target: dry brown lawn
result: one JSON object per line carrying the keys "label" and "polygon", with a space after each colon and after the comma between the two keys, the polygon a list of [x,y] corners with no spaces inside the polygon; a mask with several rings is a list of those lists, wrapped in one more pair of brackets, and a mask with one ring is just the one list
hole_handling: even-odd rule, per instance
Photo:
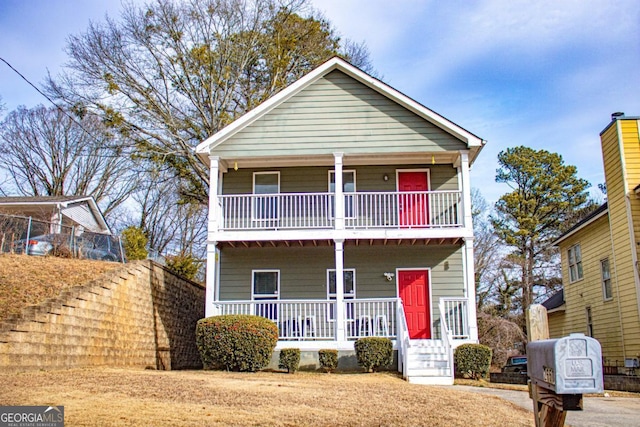
{"label": "dry brown lawn", "polygon": [[499,398],[458,391],[451,387],[426,386],[410,384],[390,373],[364,374],[329,374],[300,372],[293,375],[273,372],[247,373],[234,373],[211,371],[157,371],[126,369],[93,368],[44,372],[0,373],[0,405],[64,405],[66,425],[73,426],[360,426],[534,426],[531,413]]}
{"label": "dry brown lawn", "polygon": [[20,255],[0,254],[0,322],[12,315],[19,314],[24,307],[39,304],[50,298],[56,297],[65,288],[89,282],[108,271],[123,267],[120,263],[86,260]]}

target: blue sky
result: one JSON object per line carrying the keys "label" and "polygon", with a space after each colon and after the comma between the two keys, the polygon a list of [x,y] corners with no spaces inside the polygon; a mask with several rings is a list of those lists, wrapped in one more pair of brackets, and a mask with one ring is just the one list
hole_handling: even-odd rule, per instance
{"label": "blue sky", "polygon": [[[492,204],[509,188],[495,183],[496,156],[503,149],[519,145],[556,152],[562,155],[566,163],[576,165],[580,176],[595,185],[604,181],[599,133],[608,123],[612,112],[621,111],[633,116],[640,116],[640,3],[636,0],[543,0],[529,1],[507,0],[450,1],[422,0],[314,0],[313,4],[333,23],[343,37],[367,42],[374,67],[385,82],[486,140],[487,145],[472,168],[473,183]],[[66,59],[64,51],[67,36],[84,30],[90,20],[101,21],[106,13],[117,17],[121,2],[113,0],[0,0],[0,55],[36,84],[42,82],[47,70],[56,74]],[[46,101],[4,64],[0,62],[0,95],[9,111],[23,104],[30,108]]]}

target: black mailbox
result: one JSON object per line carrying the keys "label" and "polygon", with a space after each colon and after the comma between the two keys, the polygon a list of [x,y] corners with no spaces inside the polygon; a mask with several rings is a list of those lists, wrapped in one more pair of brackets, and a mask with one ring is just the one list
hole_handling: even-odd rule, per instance
{"label": "black mailbox", "polygon": [[581,334],[571,334],[570,336],[557,339],[552,339],[533,341],[527,344],[528,366],[528,374],[532,383],[553,391],[557,394],[574,394],[597,393],[603,392],[603,381],[601,347],[599,341]]}

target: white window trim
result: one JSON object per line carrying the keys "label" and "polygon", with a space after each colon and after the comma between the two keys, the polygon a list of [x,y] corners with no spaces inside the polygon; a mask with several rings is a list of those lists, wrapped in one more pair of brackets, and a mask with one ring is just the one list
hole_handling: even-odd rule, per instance
{"label": "white window trim", "polygon": [[[272,194],[280,194],[281,180],[280,175],[280,171],[262,171],[258,172],[253,172],[252,185],[252,194],[256,196],[256,175],[277,175],[277,193]],[[270,222],[272,223],[278,221],[279,216],[279,212],[276,212],[276,216],[272,218],[271,217],[263,218],[257,218],[256,211],[257,207],[255,198],[253,198],[251,205],[251,215],[252,221],[257,222]]]}
{"label": "white window trim", "polygon": [[[613,298],[613,284],[611,274],[611,264],[609,258],[605,258],[600,261],[601,278],[603,297],[603,301],[611,301]],[[607,297],[606,292],[605,279],[604,275],[603,264],[606,261],[608,265],[608,270],[609,276],[608,278],[611,291],[611,296]]]}
{"label": "white window trim", "polygon": [[[344,268],[342,272],[352,272],[353,282],[353,293],[348,293],[344,292],[344,299],[356,299],[356,272],[355,268]],[[327,278],[326,283],[327,295],[327,299],[330,300],[332,296],[334,300],[337,294],[334,293],[330,293],[330,274],[336,272],[336,269],[327,269]]]}
{"label": "white window trim", "polygon": [[[579,272],[578,268],[578,264],[582,265],[582,252],[580,243],[576,243],[567,249],[567,260],[569,279],[569,283],[573,283],[582,280],[584,277],[584,270],[582,267]],[[572,265],[576,266],[576,278],[572,277],[571,269]],[[580,256],[579,260],[575,259],[575,248],[579,248]],[[574,253],[575,264],[571,264],[571,256],[570,254],[572,250]]]}
{"label": "white window trim", "polygon": [[[353,293],[343,293],[343,300],[356,300],[356,272],[355,268],[344,268],[343,273],[348,271],[352,272],[353,282]],[[326,281],[327,301],[336,301],[336,293],[330,293],[330,276],[331,272],[336,272],[336,269],[327,269],[326,277]],[[331,306],[327,306],[327,322],[336,322],[335,313],[332,318],[331,311]]]}
{"label": "white window trim", "polygon": [[256,186],[256,176],[259,175],[277,175],[278,179],[278,193],[275,194],[280,194],[280,187],[281,183],[280,176],[280,171],[261,171],[259,172],[253,172],[252,193],[255,194]]}
{"label": "white window trim", "polygon": [[251,275],[251,301],[269,300],[273,300],[274,298],[268,297],[263,294],[257,295],[255,293],[255,273],[277,273],[277,290],[275,295],[276,297],[275,299],[278,300],[280,299],[280,285],[281,275],[279,269],[253,269]]}
{"label": "white window trim", "polygon": [[[345,219],[354,219],[356,210],[355,205],[355,197],[351,196],[351,204],[350,211],[352,215],[350,217],[348,214],[349,209],[347,209],[347,202],[345,199]],[[343,169],[343,175],[347,173],[353,173],[354,194],[357,190],[357,178],[355,169]],[[328,171],[328,184],[327,188],[330,193],[331,191],[331,178],[332,174],[335,175],[335,171],[333,168]],[[343,193],[346,194],[353,194],[350,192]],[[334,185],[335,183],[335,176],[334,177]],[[335,194],[335,187],[333,192]],[[344,186],[344,180],[343,182],[343,188]]]}

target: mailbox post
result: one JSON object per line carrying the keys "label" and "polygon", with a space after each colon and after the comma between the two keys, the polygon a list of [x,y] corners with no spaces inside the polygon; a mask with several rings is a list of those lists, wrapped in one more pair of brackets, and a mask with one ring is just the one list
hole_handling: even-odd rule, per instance
{"label": "mailbox post", "polygon": [[527,346],[528,365],[527,370],[530,380],[530,395],[533,399],[536,427],[549,426],[547,427],[563,426],[567,410],[582,410],[582,397],[584,393],[602,393],[604,388],[603,384],[601,346],[598,341],[582,334],[574,334],[558,339],[548,339],[548,330],[546,309],[539,305],[532,305],[527,312],[527,323],[530,341]]}

